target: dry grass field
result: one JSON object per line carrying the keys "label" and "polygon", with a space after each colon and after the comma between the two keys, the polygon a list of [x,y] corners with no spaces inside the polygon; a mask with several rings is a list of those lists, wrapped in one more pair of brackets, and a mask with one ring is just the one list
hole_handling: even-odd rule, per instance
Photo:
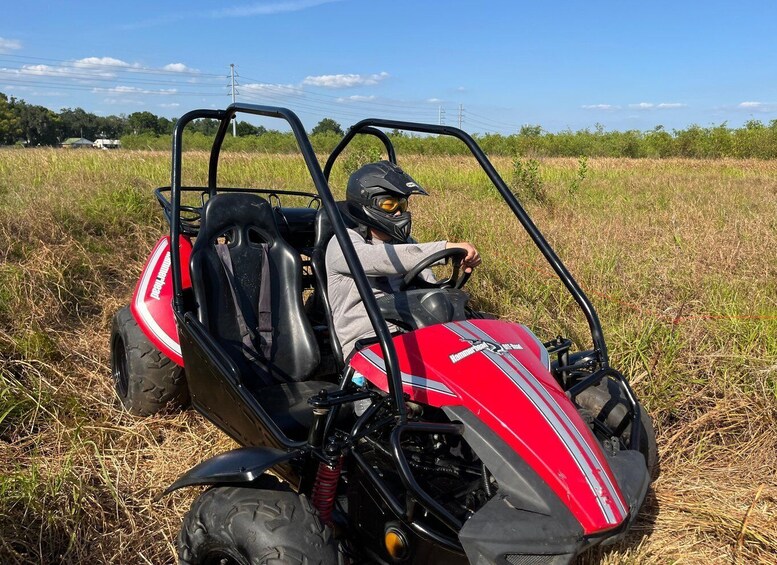
{"label": "dry grass field", "polygon": [[[550,159],[539,162],[539,178],[547,198],[526,207],[596,306],[608,341],[611,361],[627,375],[657,425],[661,473],[628,540],[583,557],[581,563],[777,563],[777,161],[589,160],[584,180],[576,184],[577,160]],[[197,492],[190,488],[155,503],[154,497],[180,473],[209,456],[232,447],[232,442],[192,411],[143,419],[132,418],[118,409],[109,376],[108,341],[112,314],[129,300],[147,252],[166,228],[151,190],[170,182],[168,152],[73,152],[40,149],[0,151],[0,563],[173,563],[179,522]],[[414,202],[414,232],[418,238],[470,239],[478,246],[485,261],[467,286],[481,307],[527,324],[543,339],[564,333],[583,348],[590,344],[584,319],[474,163],[464,158],[400,157],[400,161],[432,195]],[[301,161],[288,156],[225,154],[221,181],[227,185],[310,189]],[[184,183],[204,183],[207,154],[188,153]],[[510,158],[494,163],[508,182],[514,174]],[[341,195],[345,173],[336,169],[332,187]]]}

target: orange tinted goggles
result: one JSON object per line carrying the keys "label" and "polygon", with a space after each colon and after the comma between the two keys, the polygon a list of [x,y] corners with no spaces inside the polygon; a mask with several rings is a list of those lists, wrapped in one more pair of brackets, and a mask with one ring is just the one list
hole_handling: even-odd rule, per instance
{"label": "orange tinted goggles", "polygon": [[398,198],[394,196],[385,195],[383,196],[374,197],[374,202],[377,208],[378,208],[384,212],[392,214],[399,210],[402,214],[408,209],[408,198]]}

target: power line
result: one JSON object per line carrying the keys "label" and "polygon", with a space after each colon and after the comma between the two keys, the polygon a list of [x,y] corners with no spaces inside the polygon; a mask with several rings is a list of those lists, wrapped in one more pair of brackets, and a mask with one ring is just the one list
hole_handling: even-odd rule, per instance
{"label": "power line", "polygon": [[214,74],[201,72],[193,69],[184,69],[176,70],[155,68],[129,64],[122,61],[117,63],[112,63],[101,60],[95,61],[83,60],[65,60],[49,58],[25,56],[9,54],[4,54],[0,56],[0,61],[6,60],[10,62],[25,61],[46,61],[57,63],[57,66],[65,68],[92,69],[98,69],[155,74],[183,75],[219,79],[223,78],[223,74]]}
{"label": "power line", "polygon": [[223,96],[223,93],[207,92],[183,91],[178,90],[174,92],[169,91],[137,90],[124,90],[106,89],[92,85],[76,85],[64,82],[53,82],[34,80],[30,80],[11,78],[2,78],[4,83],[18,84],[25,86],[41,86],[50,87],[58,89],[83,91],[97,93],[124,95],[139,94],[148,94],[169,96],[174,95],[213,96]]}

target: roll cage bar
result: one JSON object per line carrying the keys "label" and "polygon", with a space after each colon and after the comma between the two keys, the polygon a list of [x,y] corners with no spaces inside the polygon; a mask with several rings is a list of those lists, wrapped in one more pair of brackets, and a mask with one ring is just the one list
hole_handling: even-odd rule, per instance
{"label": "roll cage bar", "polygon": [[357,134],[373,135],[383,143],[390,161],[396,164],[396,154],[389,137],[378,128],[393,129],[429,134],[450,136],[461,140],[468,148],[526,231],[534,243],[553,269],[584,313],[589,326],[595,352],[598,356],[600,365],[604,369],[609,367],[609,362],[607,348],[598,316],[592,304],[560,259],[531,219],[516,197],[503,180],[483,151],[470,135],[458,128],[447,126],[371,118],[358,122],[347,131],[344,137],[331,153],[324,167],[324,176],[328,182],[335,161]]}
{"label": "roll cage bar", "polygon": [[[407,424],[407,415],[403,395],[398,359],[389,329],[381,314],[368,280],[349,237],[328,183],[334,162],[357,134],[373,135],[383,143],[390,161],[396,163],[396,153],[388,136],[378,128],[395,129],[427,134],[452,136],[462,141],[471,152],[540,251],[554,270],[585,314],[601,368],[609,368],[607,350],[600,322],[592,304],[478,145],[467,133],[460,129],[451,127],[381,119],[365,119],[352,126],[332,152],[322,170],[301,122],[295,113],[286,108],[270,106],[236,103],[223,110],[198,109],[184,114],[176,123],[173,131],[170,222],[171,228],[171,242],[178,242],[182,233],[181,212],[186,210],[181,205],[182,180],[181,175],[183,129],[195,119],[215,119],[221,121],[210,152],[208,175],[208,191],[210,196],[216,195],[219,155],[230,122],[237,112],[285,120],[291,128],[322,204],[331,221],[332,226],[376,334],[384,357],[391,401],[401,424]],[[171,244],[172,279],[174,292],[173,307],[177,315],[183,316],[185,312],[179,244]]]}

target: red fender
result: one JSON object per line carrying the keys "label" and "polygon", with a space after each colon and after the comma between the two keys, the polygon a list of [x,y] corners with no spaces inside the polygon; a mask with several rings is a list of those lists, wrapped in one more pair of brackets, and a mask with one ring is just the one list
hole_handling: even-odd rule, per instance
{"label": "red fender", "polygon": [[[160,239],[151,252],[137,284],[130,307],[133,315],[139,326],[149,340],[164,354],[178,365],[183,366],[179,337],[172,306],[173,292],[170,247],[170,236],[165,236]],[[189,264],[192,246],[190,239],[186,236],[180,236],[180,256],[182,279],[182,288],[186,289],[191,287]]]}

